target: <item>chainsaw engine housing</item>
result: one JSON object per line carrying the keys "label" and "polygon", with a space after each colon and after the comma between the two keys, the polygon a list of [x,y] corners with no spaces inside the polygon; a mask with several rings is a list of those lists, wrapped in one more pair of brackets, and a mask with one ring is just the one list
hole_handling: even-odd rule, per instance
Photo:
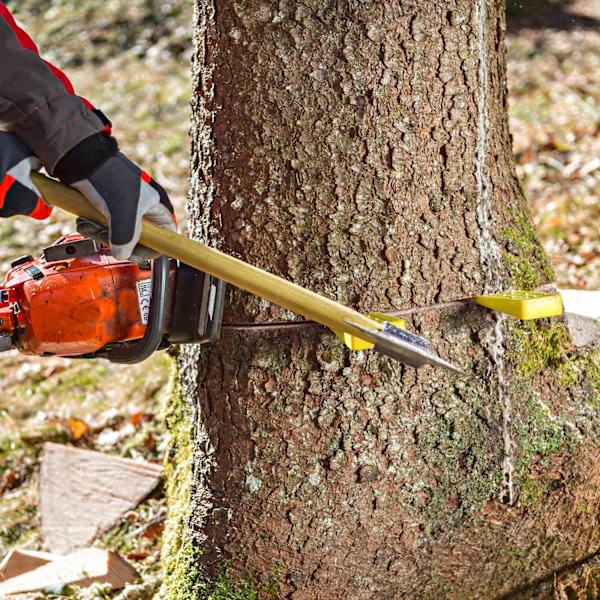
{"label": "chainsaw engine housing", "polygon": [[43,256],[35,259],[30,256],[22,257],[13,262],[0,291],[0,350],[15,347],[25,354],[82,357],[104,357],[119,362],[139,362],[157,349],[166,347],[172,343],[202,343],[216,340],[219,334],[224,290],[224,283],[197,270],[164,257],[152,262],[162,261],[162,266],[118,260],[113,257],[109,249],[79,234],[69,234],[44,250]]}

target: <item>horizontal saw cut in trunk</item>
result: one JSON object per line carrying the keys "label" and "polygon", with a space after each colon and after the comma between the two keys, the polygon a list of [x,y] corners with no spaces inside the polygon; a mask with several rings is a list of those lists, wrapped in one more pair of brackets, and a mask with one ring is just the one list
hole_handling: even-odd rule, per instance
{"label": "horizontal saw cut in trunk", "polygon": [[[143,222],[140,241],[150,248],[179,261],[175,276],[169,275],[169,265],[166,259],[152,261],[154,269],[152,279],[145,277],[153,291],[149,297],[165,296],[169,287],[169,279],[173,279],[172,287],[179,290],[179,297],[173,292],[173,314],[170,319],[171,328],[164,342],[188,343],[193,342],[205,343],[217,339],[222,309],[223,283],[228,282],[287,308],[343,334],[366,341],[377,351],[416,368],[428,364],[439,366],[461,375],[460,370],[431,352],[427,341],[396,326],[384,319],[366,316],[316,293],[171,231]],[[53,248],[44,250],[44,256],[37,263],[51,270],[58,268],[48,261],[63,260],[61,270],[68,269],[70,276],[77,265],[65,263],[65,259],[74,258],[75,254],[86,257],[103,254],[105,260],[126,269],[136,270],[134,263],[112,259],[107,251],[91,240],[76,235],[77,240],[60,240]],[[47,202],[81,216],[105,223],[105,218],[91,207],[79,193],[40,175],[34,175]],[[167,309],[163,298],[149,303],[150,312],[155,307],[161,311],[155,335],[151,337],[150,327],[144,333],[145,338],[150,337],[155,343],[144,339],[142,344],[151,354],[163,341],[163,331],[167,325]],[[147,358],[147,352],[139,350],[134,352],[112,353],[110,358],[116,362],[133,362]],[[23,270],[38,269],[41,280],[45,275],[30,259],[7,276],[7,284]],[[196,313],[202,314],[215,313],[212,323],[196,323],[194,317]],[[197,297],[188,308],[182,299],[184,289]],[[190,331],[185,331],[181,314],[193,312],[189,323]],[[107,342],[127,340],[127,334],[121,331],[121,336],[103,340]],[[145,319],[134,318],[130,326],[145,325]],[[7,307],[8,312],[16,310],[17,303],[10,301]],[[91,343],[90,353],[105,345]],[[65,350],[54,353],[70,354]],[[95,273],[103,273],[99,267]],[[93,309],[98,310],[96,302]]]}

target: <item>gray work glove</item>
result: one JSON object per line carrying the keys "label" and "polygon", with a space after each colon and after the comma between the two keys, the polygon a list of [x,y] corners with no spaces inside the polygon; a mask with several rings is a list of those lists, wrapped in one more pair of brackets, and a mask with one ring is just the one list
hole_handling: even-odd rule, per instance
{"label": "gray work glove", "polygon": [[164,189],[123,154],[119,152],[114,139],[99,133],[75,147],[58,163],[56,171],[61,181],[80,191],[97,210],[105,216],[109,224],[108,228],[85,219],[78,219],[78,232],[110,245],[115,258],[141,261],[156,257],[157,253],[138,244],[143,218],[162,228],[177,229],[173,208]]}
{"label": "gray work glove", "polygon": [[25,215],[40,220],[47,218],[52,213],[52,207],[46,204],[31,179],[31,172],[41,168],[41,163],[28,147],[16,134],[0,131],[0,217],[9,217],[17,215]]}

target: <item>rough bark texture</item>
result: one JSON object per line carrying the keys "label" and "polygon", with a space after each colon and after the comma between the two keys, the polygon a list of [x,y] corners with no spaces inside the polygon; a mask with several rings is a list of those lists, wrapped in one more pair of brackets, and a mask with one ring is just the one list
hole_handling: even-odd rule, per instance
{"label": "rough bark texture", "polygon": [[[434,350],[470,373],[464,380],[427,367],[416,371],[374,354],[348,352],[332,334],[315,325],[288,327],[300,318],[238,290],[230,290],[222,341],[204,352],[183,355],[184,391],[191,403],[198,437],[185,538],[203,553],[197,560],[209,577],[229,558],[228,578],[252,573],[258,580],[277,574],[279,595],[293,599],[490,598],[512,593],[541,594],[555,586],[553,574],[597,552],[600,541],[596,517],[600,502],[593,490],[599,484],[592,409],[600,382],[592,360],[570,352],[561,324],[517,325],[472,306],[437,308],[408,316],[408,328],[431,340]],[[195,102],[193,106],[192,235],[248,261],[363,311],[393,311],[432,306],[476,294],[543,282],[547,269],[514,174],[506,112],[503,6],[483,0],[289,1],[198,1],[196,16]]]}

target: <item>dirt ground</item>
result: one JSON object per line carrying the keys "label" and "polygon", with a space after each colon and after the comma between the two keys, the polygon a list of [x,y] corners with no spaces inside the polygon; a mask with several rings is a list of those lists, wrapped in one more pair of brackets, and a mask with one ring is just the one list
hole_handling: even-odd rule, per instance
{"label": "dirt ground", "polygon": [[[560,286],[600,290],[600,0],[553,2],[546,0],[522,1],[509,4],[508,53],[509,64],[510,120],[519,174],[544,246],[552,258]],[[172,0],[169,4],[151,0],[55,0],[48,2],[25,0],[8,4],[35,37],[45,55],[67,70],[77,88],[110,115],[123,149],[167,188],[184,224],[187,183],[192,0]],[[132,367],[60,358],[34,359],[10,351],[0,356],[0,378],[3,388],[0,413],[0,556],[11,547],[42,548],[37,511],[37,476],[42,442],[59,441],[129,457],[162,461],[166,434],[160,420],[161,405],[168,390],[169,359],[161,353],[142,365]],[[157,563],[161,535],[139,535],[146,523],[161,521],[165,504],[159,492],[97,543],[119,550],[143,573],[145,584],[129,592],[128,598],[151,598],[161,575]],[[56,213],[49,223],[39,224],[24,219],[0,222],[0,273],[6,272],[10,260],[25,253],[37,254],[42,247],[73,228],[71,218]],[[110,597],[93,592],[81,597]]]}

